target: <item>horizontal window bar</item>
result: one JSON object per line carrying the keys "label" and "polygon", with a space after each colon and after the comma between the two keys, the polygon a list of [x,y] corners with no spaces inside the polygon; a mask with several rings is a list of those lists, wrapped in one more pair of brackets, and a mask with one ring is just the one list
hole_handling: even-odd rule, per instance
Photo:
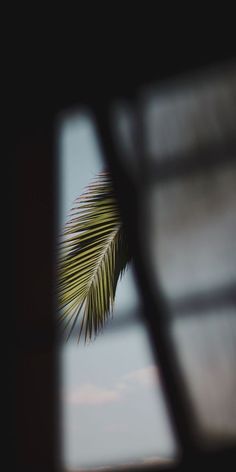
{"label": "horizontal window bar", "polygon": [[186,175],[198,172],[203,172],[208,169],[217,166],[224,166],[230,164],[236,165],[236,141],[232,141],[227,144],[221,145],[217,143],[201,150],[197,150],[188,154],[169,158],[168,156],[161,157],[156,160],[152,160],[145,156],[146,173],[148,180],[153,181],[160,181],[160,182],[171,179],[180,178]]}

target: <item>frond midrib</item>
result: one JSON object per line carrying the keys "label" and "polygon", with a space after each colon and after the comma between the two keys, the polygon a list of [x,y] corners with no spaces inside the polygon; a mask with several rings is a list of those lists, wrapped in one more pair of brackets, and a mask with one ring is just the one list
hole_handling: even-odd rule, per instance
{"label": "frond midrib", "polygon": [[94,272],[89,284],[87,294],[89,294],[89,292],[96,277],[98,271],[101,265],[103,257],[104,259],[108,251],[109,246],[114,242],[116,236],[120,230],[122,224],[118,223],[116,228],[113,230],[108,239],[107,244],[106,244],[101,252],[100,256],[98,259],[93,272]]}

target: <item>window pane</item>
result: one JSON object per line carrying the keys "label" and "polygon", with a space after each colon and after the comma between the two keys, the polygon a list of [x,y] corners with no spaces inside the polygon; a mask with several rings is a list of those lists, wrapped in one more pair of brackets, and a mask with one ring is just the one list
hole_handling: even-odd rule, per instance
{"label": "window pane", "polygon": [[236,439],[236,371],[235,367],[236,351],[236,326],[235,307],[227,309],[216,309],[200,313],[192,313],[187,317],[175,319],[171,327],[171,333],[184,374],[187,388],[191,396],[199,430],[204,436],[204,444],[207,439],[210,441],[223,440],[231,441]]}
{"label": "window pane", "polygon": [[171,83],[156,87],[147,88],[142,94],[143,132],[145,154],[154,161],[160,161],[168,159],[180,159],[185,156],[198,152],[211,145],[222,146],[235,138],[236,106],[236,70],[234,66],[223,71],[206,72]]}
{"label": "window pane", "polygon": [[153,252],[150,256],[150,260],[155,262],[154,270],[159,279],[165,294],[171,298],[181,297],[191,294],[216,289],[236,282],[236,196],[235,192],[236,172],[236,166],[230,165],[205,171],[200,174],[172,180],[154,187],[150,193],[150,221],[151,227],[148,235],[149,245]]}
{"label": "window pane", "polygon": [[[113,317],[108,323],[102,334],[85,346],[82,338],[79,344],[74,334],[67,343],[60,342],[61,381],[61,416],[63,467],[67,469],[76,469],[84,467],[106,466],[117,464],[163,462],[175,458],[177,450],[172,431],[162,390],[160,374],[152,356],[146,331],[140,320],[140,304],[133,277],[132,270],[128,269],[118,286]],[[61,229],[64,225],[74,202],[104,166],[90,115],[86,112],[62,117],[58,133],[61,168]]]}

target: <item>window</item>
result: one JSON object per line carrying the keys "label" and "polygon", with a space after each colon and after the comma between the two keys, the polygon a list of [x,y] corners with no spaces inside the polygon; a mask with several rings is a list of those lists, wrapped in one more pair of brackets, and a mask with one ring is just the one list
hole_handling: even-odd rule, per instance
{"label": "window", "polygon": [[[17,197],[14,202],[17,218],[16,233],[16,302],[13,313],[18,315],[16,336],[7,337],[7,353],[12,350],[11,339],[16,339],[16,373],[14,389],[15,399],[10,404],[10,411],[16,410],[16,421],[6,443],[11,447],[8,465],[13,462],[13,436],[17,436],[16,453],[17,466],[22,470],[56,471],[61,450],[56,439],[60,430],[57,395],[61,385],[56,382],[55,325],[53,292],[55,241],[55,209],[57,202],[53,196],[56,159],[54,133],[59,111],[85,104],[93,114],[102,154],[110,166],[130,240],[135,233],[133,248],[135,277],[138,285],[140,317],[147,330],[153,355],[161,374],[167,423],[171,423],[177,448],[181,453],[178,464],[170,463],[167,467],[171,472],[206,468],[210,470],[235,470],[236,459],[235,420],[235,374],[235,237],[235,191],[235,58],[232,64],[217,65],[210,71],[200,70],[182,78],[169,80],[169,70],[153,77],[153,84],[142,87],[148,74],[133,81],[130,77],[129,86],[111,83],[104,82],[102,98],[100,87],[90,81],[84,89],[77,82],[74,91],[71,83],[63,98],[54,93],[48,98],[39,99],[38,91],[43,89],[43,80],[36,88],[32,77],[20,91],[21,103],[13,106],[17,132],[14,144],[17,161]],[[120,312],[97,343],[109,343],[108,339],[116,339],[135,325],[138,333],[143,328],[127,314]],[[111,385],[106,385],[106,398],[114,398]],[[140,333],[144,345],[148,344]]]}
{"label": "window", "polygon": [[[236,435],[236,420],[234,360],[235,356],[235,306],[236,268],[235,253],[236,207],[234,185],[236,175],[235,162],[235,70],[230,67],[222,71],[214,70],[159,86],[151,85],[139,89],[132,100],[112,102],[106,117],[96,113],[98,134],[111,167],[130,237],[134,246],[134,263],[142,299],[135,299],[142,320],[143,300],[155,361],[146,363],[150,367],[156,363],[162,383],[162,410],[165,414],[165,425],[161,431],[168,430],[169,443],[164,452],[173,460],[177,451],[182,454],[213,449],[234,444]],[[90,348],[111,343],[113,355],[117,338],[117,347],[125,340],[125,315],[119,314],[119,300],[118,296],[117,323],[123,324],[122,330],[116,331],[116,319],[111,322],[103,338]],[[151,447],[154,433],[147,436],[152,427],[150,419],[147,431],[138,406],[137,408],[135,432],[139,453],[145,454],[140,447],[142,437],[148,438],[147,458],[155,455],[155,439]],[[110,383],[104,376],[107,397],[125,400],[124,392],[117,392],[116,387],[147,367],[141,365]],[[86,383],[77,388],[77,397],[80,404],[96,392],[102,394],[101,385],[91,385],[86,377]],[[105,445],[103,462],[102,449],[94,438],[99,450],[97,465],[115,465],[123,462],[111,454],[112,447]],[[124,440],[123,461],[127,464],[135,455],[135,448],[128,454],[129,442]],[[145,417],[149,416],[146,407],[152,403],[146,398],[142,407]],[[124,297],[129,281],[124,279],[124,289],[119,285]],[[121,437],[125,439],[125,427],[121,423]],[[132,337],[138,328],[134,317]],[[102,419],[97,422],[102,433]],[[91,418],[97,418],[90,408]],[[127,370],[127,363],[120,360]],[[150,418],[155,419],[153,409]],[[71,412],[71,420],[77,421]],[[123,442],[119,439],[119,451]],[[121,354],[129,350],[124,347]]]}

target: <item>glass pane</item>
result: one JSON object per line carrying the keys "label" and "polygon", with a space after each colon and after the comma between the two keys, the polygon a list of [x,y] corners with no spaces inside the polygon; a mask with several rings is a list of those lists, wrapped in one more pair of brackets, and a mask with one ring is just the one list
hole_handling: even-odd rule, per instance
{"label": "glass pane", "polygon": [[223,71],[207,72],[196,74],[190,77],[157,87],[149,87],[142,93],[141,107],[143,115],[143,133],[145,154],[153,160],[180,159],[184,156],[203,150],[210,145],[221,146],[235,139],[236,104],[236,67],[231,67]]}
{"label": "glass pane", "polygon": [[[118,285],[113,318],[109,322],[103,333],[85,346],[82,338],[78,345],[75,335],[70,337],[69,342],[60,344],[61,382],[61,413],[63,468],[72,469],[128,464],[162,463],[175,458],[177,450],[171,427],[163,394],[159,370],[153,360],[146,331],[139,318],[140,306],[131,268],[126,272]],[[74,202],[103,167],[103,163],[91,117],[88,113],[75,113],[61,118],[58,136],[61,167],[61,229],[64,225]]]}
{"label": "glass pane", "polygon": [[236,324],[235,307],[228,309],[218,309],[205,311],[200,314],[198,312],[189,314],[189,317],[179,318],[174,319],[171,326],[171,333],[180,363],[183,370],[187,388],[191,397],[197,420],[199,430],[204,436],[204,445],[207,440],[229,441],[236,438],[236,371],[235,367],[236,351]]}
{"label": "glass pane", "polygon": [[172,180],[154,187],[150,192],[150,223],[151,227],[148,236],[148,248],[151,248],[150,261],[154,262],[154,272],[159,279],[165,294],[171,299],[209,290],[217,289],[228,284],[236,283],[236,195],[235,191],[236,173],[236,166],[229,165],[222,168],[217,168],[203,172],[200,174]]}

